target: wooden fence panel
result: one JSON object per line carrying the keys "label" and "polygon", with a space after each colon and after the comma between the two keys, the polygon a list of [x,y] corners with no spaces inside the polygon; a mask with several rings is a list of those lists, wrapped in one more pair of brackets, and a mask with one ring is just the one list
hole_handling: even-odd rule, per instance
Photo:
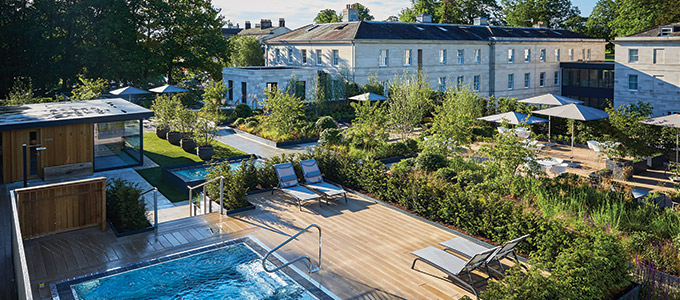
{"label": "wooden fence panel", "polygon": [[102,231],[106,231],[106,177],[99,177],[80,180],[19,189],[15,189],[19,217],[23,238],[27,238],[91,226],[99,225]]}

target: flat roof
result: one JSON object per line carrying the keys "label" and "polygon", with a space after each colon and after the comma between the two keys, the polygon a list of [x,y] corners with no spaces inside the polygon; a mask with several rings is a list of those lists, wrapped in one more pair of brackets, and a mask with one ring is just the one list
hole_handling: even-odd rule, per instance
{"label": "flat roof", "polygon": [[589,69],[614,70],[614,66],[615,66],[613,61],[577,61],[575,62],[560,62],[560,67],[563,68]]}
{"label": "flat roof", "polygon": [[97,123],[140,119],[153,116],[153,112],[150,110],[120,98],[114,98],[110,99],[54,102],[0,107],[0,131],[58,126],[87,123]]}

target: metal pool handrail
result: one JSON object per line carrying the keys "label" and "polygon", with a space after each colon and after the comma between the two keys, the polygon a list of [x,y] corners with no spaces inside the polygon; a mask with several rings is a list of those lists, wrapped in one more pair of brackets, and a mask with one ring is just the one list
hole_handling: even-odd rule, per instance
{"label": "metal pool handrail", "polygon": [[[275,272],[296,262],[305,259],[308,263],[308,273],[314,273],[322,269],[321,265],[322,243],[322,231],[320,226],[316,224],[311,224],[294,235],[267,253],[262,260],[262,265],[265,271],[270,273]],[[310,258],[306,255],[300,256],[282,265],[271,270],[267,269],[266,262],[268,257],[282,247],[296,238],[300,235],[308,230],[313,227],[318,228],[319,235],[318,244],[319,242],[318,253],[318,266],[315,268],[313,268],[313,264]]]}
{"label": "metal pool handrail", "polygon": [[148,190],[141,193],[140,196],[142,196],[148,193],[153,191],[154,192],[153,194],[154,216],[154,227],[156,231],[158,228],[158,213],[157,194],[158,190],[157,187],[153,187],[153,188]]}
{"label": "metal pool handrail", "polygon": [[223,214],[223,184],[224,176],[220,176],[215,178],[214,178],[205,182],[192,187],[190,186],[186,186],[189,190],[189,202],[190,216],[194,215],[193,214],[192,199],[193,194],[193,190],[197,188],[203,187],[203,209],[205,214],[206,212],[207,200],[205,188],[206,185],[219,179],[220,181],[220,214]]}

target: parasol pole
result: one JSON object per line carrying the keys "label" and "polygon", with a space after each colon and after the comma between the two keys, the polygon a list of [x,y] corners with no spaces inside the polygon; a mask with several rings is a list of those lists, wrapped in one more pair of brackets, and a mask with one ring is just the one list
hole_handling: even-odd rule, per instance
{"label": "parasol pole", "polygon": [[548,118],[549,117],[548,138],[548,143],[550,143],[551,133],[551,117],[549,114]]}
{"label": "parasol pole", "polygon": [[573,155],[574,137],[574,123],[576,122],[572,122],[571,142],[571,154],[570,158],[573,165]]}
{"label": "parasol pole", "polygon": [[674,162],[678,163],[678,149],[679,151],[678,147],[679,137],[680,133],[676,132],[676,161]]}

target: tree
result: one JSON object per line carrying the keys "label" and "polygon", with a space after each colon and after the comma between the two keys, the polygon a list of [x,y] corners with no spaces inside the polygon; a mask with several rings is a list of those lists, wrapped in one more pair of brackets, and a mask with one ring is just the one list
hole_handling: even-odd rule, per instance
{"label": "tree", "polygon": [[101,95],[107,92],[109,87],[107,81],[101,78],[91,79],[85,78],[82,74],[79,78],[80,84],[72,90],[71,100],[88,100],[97,99],[101,97]]}
{"label": "tree", "polygon": [[[524,140],[524,139],[517,137],[512,131],[509,131],[495,135],[495,144],[486,144],[481,148],[481,152],[486,153],[491,160],[490,164],[497,166],[496,169],[500,171],[502,176],[511,176],[515,175],[521,166],[528,162],[533,162],[533,160],[539,152],[539,148],[528,147]],[[530,167],[527,173],[534,173],[532,172],[538,168],[537,164]],[[507,123],[502,125],[507,128]]]}
{"label": "tree", "polygon": [[625,36],[657,26],[673,22],[677,22],[680,18],[680,6],[675,0],[616,0],[615,18],[611,24],[615,36]]}
{"label": "tree", "polygon": [[235,35],[229,39],[229,44],[231,48],[230,63],[231,65],[236,67],[253,66],[264,66],[264,54],[259,41],[251,36]]}
{"label": "tree", "polygon": [[637,158],[644,156],[650,156],[658,151],[656,143],[660,140],[661,128],[656,126],[647,125],[639,122],[649,118],[652,114],[652,106],[648,103],[639,102],[629,105],[622,105],[617,108],[610,106],[606,110],[609,115],[608,120],[612,127],[613,131],[613,135],[607,138],[612,142],[621,142],[622,146],[612,149],[614,156],[624,157],[629,156]]}
{"label": "tree", "polygon": [[264,100],[264,111],[267,116],[266,121],[266,126],[280,135],[290,134],[298,131],[302,125],[302,119],[305,114],[304,104],[303,100],[290,94],[289,92],[278,89],[275,89],[266,91],[266,96]]}
{"label": "tree", "polygon": [[432,106],[430,99],[431,89],[426,77],[419,75],[409,74],[406,72],[400,77],[396,76],[389,86],[389,98],[387,102],[389,115],[389,120],[392,127],[396,128],[404,139],[421,123],[423,118],[430,110]]}
{"label": "tree", "polygon": [[331,9],[325,9],[320,11],[314,19],[315,24],[329,23],[340,22],[342,19],[341,15],[338,15],[335,10]]}
{"label": "tree", "polygon": [[612,24],[615,18],[616,4],[614,0],[599,0],[594,7],[585,25],[587,35],[594,37],[605,39],[609,41],[613,40],[614,34]]}
{"label": "tree", "polygon": [[21,77],[15,79],[13,86],[10,91],[6,100],[0,100],[0,106],[22,105],[26,104],[50,102],[53,99],[49,98],[38,98],[34,95],[32,82],[30,78],[25,78]]}
{"label": "tree", "polygon": [[387,128],[388,116],[386,107],[380,103],[371,103],[371,101],[361,101],[358,103],[354,102],[350,105],[355,109],[355,118],[352,123],[352,127],[347,130],[347,138],[354,147],[361,148],[365,150],[371,150],[387,140],[389,136]]}
{"label": "tree", "polygon": [[399,18],[396,16],[392,15],[390,16],[383,21],[385,22],[399,22]]}
{"label": "tree", "polygon": [[476,119],[482,116],[483,103],[480,97],[473,91],[467,87],[458,88],[450,87],[447,90],[442,101],[442,105],[435,109],[433,124],[429,131],[431,138],[426,146],[429,149],[437,149],[444,152],[449,153],[459,146],[471,144],[474,136],[473,131],[474,124],[480,122]]}
{"label": "tree", "polygon": [[354,8],[358,10],[358,20],[361,21],[370,21],[374,20],[374,16],[371,15],[369,9],[363,5],[359,3],[355,3],[353,4]]}
{"label": "tree", "polygon": [[501,8],[495,0],[441,0],[438,15],[440,16],[439,23],[446,24],[473,24],[475,17],[485,17],[489,20],[491,24],[501,24],[500,17]]}
{"label": "tree", "polygon": [[411,7],[408,7],[401,10],[398,16],[400,22],[416,22],[417,15],[422,14],[428,14],[432,15],[432,23],[439,23],[439,7],[440,3],[435,0],[411,0]]}
{"label": "tree", "polygon": [[548,27],[553,28],[559,27],[564,28],[568,19],[575,17],[579,17],[580,11],[577,7],[573,6],[570,0],[502,0],[503,12],[506,16],[507,25],[521,27],[530,27],[539,21],[544,22]]}
{"label": "tree", "polygon": [[220,80],[210,80],[207,85],[202,96],[204,100],[204,105],[203,109],[213,121],[217,121],[219,107],[226,101],[225,97],[228,90],[225,86],[224,82]]}

